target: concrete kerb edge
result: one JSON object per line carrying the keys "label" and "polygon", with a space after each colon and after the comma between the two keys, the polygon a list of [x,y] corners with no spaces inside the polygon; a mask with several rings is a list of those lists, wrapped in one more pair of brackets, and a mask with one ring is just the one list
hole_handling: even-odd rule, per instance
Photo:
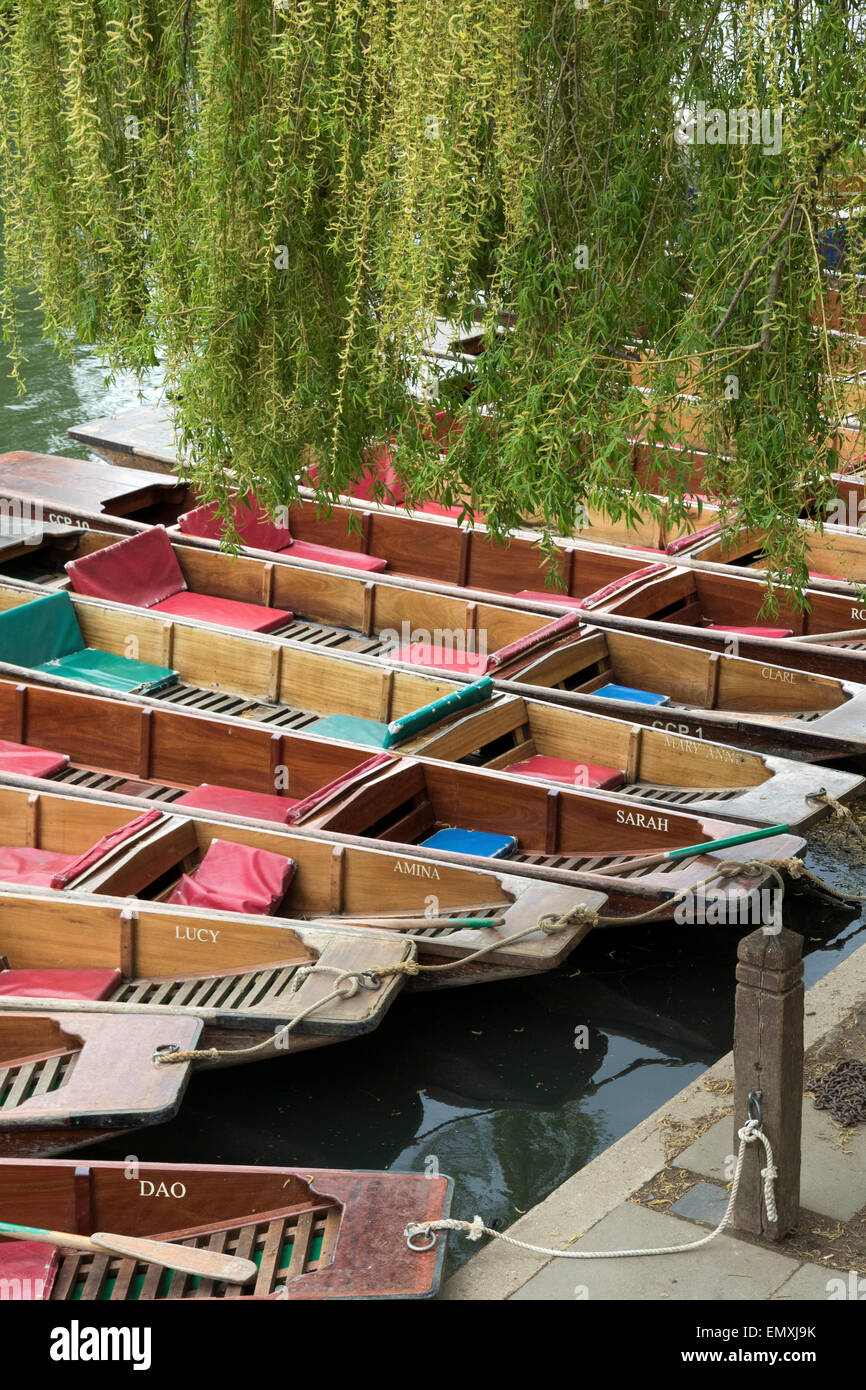
{"label": "concrete kerb edge", "polygon": [[[658,1172],[667,1162],[661,1122],[665,1117],[679,1125],[694,1126],[711,1115],[725,1097],[705,1088],[706,1081],[733,1081],[733,1054],[729,1052],[642,1122],[590,1162],[508,1229],[509,1236],[555,1249],[582,1236]],[[548,1264],[553,1257],[538,1256],[492,1240],[446,1282],[439,1297],[446,1300],[496,1301],[506,1299]],[[804,1040],[807,1050],[866,996],[866,943],[806,991]],[[458,1183],[454,1215],[471,1219],[476,1213],[461,1210]]]}

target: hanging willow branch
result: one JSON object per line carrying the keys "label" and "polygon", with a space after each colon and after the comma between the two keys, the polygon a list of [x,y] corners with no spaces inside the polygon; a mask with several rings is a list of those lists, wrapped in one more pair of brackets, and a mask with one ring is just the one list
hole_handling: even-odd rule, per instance
{"label": "hanging willow branch", "polygon": [[[807,573],[795,522],[803,482],[825,503],[837,426],[852,394],[844,376],[866,365],[854,339],[864,317],[863,136],[866,47],[861,9],[842,0],[751,0],[732,8],[710,0],[139,0],[0,0],[0,148],[4,270],[0,310],[13,372],[25,376],[17,345],[22,290],[33,291],[52,339],[95,344],[113,368],[162,367],[177,407],[187,467],[207,498],[224,502],[232,475],[273,507],[290,501],[311,464],[324,498],[357,477],[371,443],[388,439],[411,493],[473,500],[500,534],[533,515],[550,530],[571,531],[585,503],[624,517],[658,506],[633,486],[628,441],[697,442],[707,449],[706,486],[738,501],[745,524],[767,530],[776,568],[801,585]],[[467,382],[421,352],[442,319],[473,326],[487,344]],[[680,507],[689,483],[682,455],[672,455],[667,502]],[[845,227],[845,258],[829,272],[825,253],[828,227]],[[459,422],[442,457],[435,412],[445,410]]]}

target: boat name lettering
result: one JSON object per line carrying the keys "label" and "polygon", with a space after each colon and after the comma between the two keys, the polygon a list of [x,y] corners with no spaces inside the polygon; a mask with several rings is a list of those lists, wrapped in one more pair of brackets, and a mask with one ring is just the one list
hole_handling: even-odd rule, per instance
{"label": "boat name lettering", "polygon": [[407,861],[401,861],[397,860],[395,864],[395,872],[408,874],[421,877],[440,879],[438,868],[434,865],[423,864],[417,862],[411,863]]}
{"label": "boat name lettering", "polygon": [[791,671],[787,671],[777,668],[765,666],[761,668],[761,677],[768,680],[776,680],[791,683],[795,683],[795,673]]}
{"label": "boat name lettering", "polygon": [[851,618],[866,622],[866,608],[852,608],[851,613]]}
{"label": "boat name lettering", "polygon": [[187,1188],[182,1182],[173,1182],[170,1187],[164,1182],[156,1184],[149,1180],[139,1180],[141,1197],[156,1197],[180,1199],[186,1196]]}
{"label": "boat name lettering", "polygon": [[699,742],[693,739],[675,738],[668,735],[665,740],[665,746],[677,751],[689,753],[708,759],[734,763],[738,761],[737,753],[731,749],[710,743]]}
{"label": "boat name lettering", "polygon": [[82,519],[59,514],[52,512],[48,512],[47,519],[50,524],[60,524],[73,527],[78,529],[89,530],[89,523]]}
{"label": "boat name lettering", "polygon": [[667,832],[670,824],[667,817],[649,815],[642,812],[627,812],[621,809],[616,811],[616,819],[618,823],[648,829],[657,830],[661,832]]}
{"label": "boat name lettering", "polygon": [[[653,728],[685,735],[690,733],[689,726],[686,724],[660,720],[655,720],[651,722]],[[696,738],[702,738],[702,726],[699,726],[692,732]]]}
{"label": "boat name lettering", "polygon": [[191,927],[188,926],[183,928],[176,924],[175,931],[175,936],[177,940],[183,940],[204,942],[210,940],[210,942],[215,943],[220,933],[219,930]]}

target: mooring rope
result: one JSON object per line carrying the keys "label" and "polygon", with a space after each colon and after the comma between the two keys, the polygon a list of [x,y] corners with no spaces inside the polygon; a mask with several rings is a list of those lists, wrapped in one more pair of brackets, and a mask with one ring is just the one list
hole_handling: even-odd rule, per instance
{"label": "mooring rope", "polygon": [[[697,1241],[671,1246],[605,1251],[571,1251],[539,1246],[518,1239],[484,1225],[481,1217],[477,1215],[472,1222],[448,1218],[408,1224],[403,1231],[410,1250],[422,1252],[435,1246],[438,1231],[452,1231],[464,1233],[470,1241],[476,1241],[487,1235],[528,1252],[554,1258],[573,1259],[604,1259],[675,1254],[698,1249],[708,1244],[731,1225],[747,1146],[751,1143],[760,1141],[765,1149],[766,1165],[761,1171],[766,1212],[769,1222],[776,1222],[775,1180],[778,1176],[769,1139],[763,1131],[760,1119],[748,1119],[738,1133],[740,1143],[731,1191],[724,1215],[716,1228],[710,1233]],[[416,1243],[419,1236],[429,1238],[424,1245]]]}
{"label": "mooring rope", "polygon": [[163,1050],[154,1054],[154,1061],[162,1066],[198,1061],[218,1061],[248,1057],[280,1048],[284,1039],[313,1013],[340,998],[351,998],[361,989],[377,989],[385,979],[399,975],[414,976],[440,973],[461,968],[472,962],[536,934],[539,930],[551,936],[579,922],[585,922],[591,928],[601,924],[630,925],[649,920],[717,880],[736,876],[755,877],[767,872],[773,874],[783,899],[785,888],[782,872],[788,872],[794,879],[804,875],[814,880],[829,894],[844,901],[852,900],[854,895],[842,895],[809,871],[797,857],[784,859],[739,861],[721,861],[712,873],[644,912],[622,916],[603,914],[583,903],[577,903],[562,914],[542,914],[533,925],[503,938],[496,939],[457,959],[433,964],[424,964],[413,960],[385,966],[372,966],[359,971],[349,971],[319,963],[299,968],[293,980],[293,990],[315,973],[335,973],[337,977],[333,990],[313,1002],[274,1033],[256,1044],[236,1049]]}

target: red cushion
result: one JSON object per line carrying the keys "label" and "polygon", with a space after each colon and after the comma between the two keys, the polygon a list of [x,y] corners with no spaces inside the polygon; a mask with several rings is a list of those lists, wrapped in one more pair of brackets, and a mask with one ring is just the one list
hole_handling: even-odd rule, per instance
{"label": "red cushion", "polygon": [[[464,511],[463,506],[454,506],[448,507],[433,501],[426,501],[414,510],[427,514],[458,518],[462,516]],[[484,512],[472,510],[470,514],[476,524],[484,524],[485,516]]]}
{"label": "red cushion", "polygon": [[0,739],[0,772],[36,777],[50,777],[63,770],[68,766],[69,760],[68,756],[40,748]]}
{"label": "red cushion", "polygon": [[625,775],[621,770],[601,765],[588,764],[541,755],[536,755],[523,761],[509,765],[503,770],[508,773],[531,777],[577,787],[612,789],[622,786],[625,781]]}
{"label": "red cushion", "polygon": [[173,806],[182,805],[239,816],[285,824],[289,822],[294,807],[299,804],[296,799],[269,794],[257,793],[215,784],[203,784],[172,802]]}
{"label": "red cushion", "polygon": [[516,592],[514,596],[528,601],[537,601],[560,604],[566,606],[577,607],[580,601],[575,598],[560,591],[547,590],[543,591],[523,590]]}
{"label": "red cushion", "polygon": [[370,572],[380,572],[387,569],[387,561],[382,558],[358,552],[331,547],[295,539],[285,553],[291,558],[301,560],[312,560],[325,564],[363,570]]}
{"label": "red cushion", "polygon": [[186,590],[153,605],[152,610],[251,632],[270,632],[291,621],[293,616],[291,612],[255,604],[197,593]]}
{"label": "red cushion", "polygon": [[725,632],[755,637],[779,639],[793,636],[793,630],[789,629],[755,626],[735,626],[723,624],[711,623],[707,625],[707,630]]}
{"label": "red cushion", "polygon": [[60,1251],[55,1247],[31,1241],[5,1240],[0,1245],[0,1286],[3,1290],[3,1299],[18,1300],[43,1301],[49,1298],[60,1261]]}
{"label": "red cushion", "polygon": [[420,642],[399,649],[392,659],[398,661],[478,676],[484,675],[487,669],[488,657],[484,654],[437,649],[433,644]]}
{"label": "red cushion", "polygon": [[285,856],[226,841],[214,840],[193,875],[183,875],[167,902],[195,907],[245,913],[272,914],[285,895],[296,870],[295,862]]}
{"label": "red cushion", "polygon": [[186,581],[165,529],[155,526],[65,565],[74,592],[110,601],[149,608],[186,588]]}
{"label": "red cushion", "polygon": [[[265,509],[250,494],[232,504],[232,516],[239,538],[244,545],[263,550],[281,551],[291,545],[292,539],[289,527],[273,520]],[[208,503],[178,517],[178,526],[183,533],[222,541],[224,533],[224,523],[218,512],[216,503]]]}
{"label": "red cushion", "polygon": [[121,971],[117,969],[49,969],[13,969],[0,971],[0,996],[7,997],[46,998],[81,1000],[102,1000],[109,996],[121,978]]}
{"label": "red cushion", "polygon": [[65,869],[76,860],[76,856],[64,853],[51,852],[38,848],[0,846],[0,880],[10,882],[39,886],[50,887],[55,874]]}

